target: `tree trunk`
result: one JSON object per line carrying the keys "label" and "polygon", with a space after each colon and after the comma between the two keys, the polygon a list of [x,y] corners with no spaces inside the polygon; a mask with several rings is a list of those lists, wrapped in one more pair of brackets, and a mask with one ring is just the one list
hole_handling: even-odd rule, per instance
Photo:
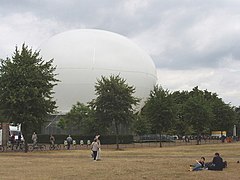
{"label": "tree trunk", "polygon": [[162,133],[160,131],[159,134],[160,138],[159,136],[160,140],[159,138],[160,141],[160,147],[162,147]]}
{"label": "tree trunk", "polygon": [[201,144],[199,142],[199,135],[197,135],[197,145]]}
{"label": "tree trunk", "polygon": [[1,123],[2,125],[1,124],[2,128],[2,144],[3,146],[7,146],[7,144],[9,140],[9,131],[10,133],[9,127],[9,123]]}
{"label": "tree trunk", "polygon": [[116,137],[116,140],[117,150],[119,150],[119,130],[117,122],[115,121]]}
{"label": "tree trunk", "polygon": [[200,140],[201,142],[200,137],[201,139],[200,133],[197,133],[197,145],[200,145]]}

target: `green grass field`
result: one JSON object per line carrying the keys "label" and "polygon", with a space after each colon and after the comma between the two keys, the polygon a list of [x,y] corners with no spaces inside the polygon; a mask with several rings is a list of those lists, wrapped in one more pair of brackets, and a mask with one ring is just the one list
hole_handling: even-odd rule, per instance
{"label": "green grass field", "polygon": [[[227,179],[240,179],[240,163],[236,163],[240,158],[240,143],[226,143],[224,144],[181,146],[165,147],[161,148],[157,147],[141,148],[131,148],[118,151],[111,149],[103,149],[101,154],[102,160],[97,162],[92,160],[90,157],[90,150],[71,150],[49,151],[24,153],[20,152],[7,152],[0,153],[0,158],[1,162],[0,167],[0,179],[3,180],[7,179],[11,180],[18,179],[37,179],[41,180],[56,179],[105,179],[110,180],[125,179],[129,180],[148,179],[184,179],[182,180],[191,179]],[[201,156],[205,156],[206,160],[211,162],[214,152],[219,152],[228,163],[228,167],[222,171],[218,172],[205,170],[196,172],[188,172],[189,165],[195,163],[195,160],[200,158]]]}

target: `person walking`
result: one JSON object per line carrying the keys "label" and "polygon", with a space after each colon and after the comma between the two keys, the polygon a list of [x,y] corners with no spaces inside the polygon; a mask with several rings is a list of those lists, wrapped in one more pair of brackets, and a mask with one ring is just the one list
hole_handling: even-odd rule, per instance
{"label": "person walking", "polygon": [[70,146],[72,142],[72,137],[69,135],[66,140],[67,140],[67,148],[69,151],[70,147]]}
{"label": "person walking", "polygon": [[95,139],[97,139],[98,147],[97,155],[96,160],[100,160],[101,158],[100,154],[101,156],[101,148],[100,135],[96,135]]}
{"label": "person walking", "polygon": [[36,146],[38,137],[37,136],[37,135],[34,131],[32,135],[33,147],[35,147]]}
{"label": "person walking", "polygon": [[97,158],[97,154],[99,150],[99,145],[96,138],[95,138],[91,145],[91,147],[93,154],[93,158],[96,162]]}
{"label": "person walking", "polygon": [[51,133],[50,137],[49,142],[50,140],[50,149],[55,149],[55,138]]}
{"label": "person walking", "polygon": [[50,140],[50,144],[53,145],[55,144],[55,138],[51,133]]}

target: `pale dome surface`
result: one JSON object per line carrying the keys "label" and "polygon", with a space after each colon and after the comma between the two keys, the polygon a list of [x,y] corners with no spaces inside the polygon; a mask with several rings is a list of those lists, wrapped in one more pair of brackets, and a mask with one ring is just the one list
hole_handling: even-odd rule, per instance
{"label": "pale dome surface", "polygon": [[74,104],[78,101],[85,104],[95,98],[95,86],[97,79],[101,79],[101,76],[120,75],[121,78],[124,78],[129,85],[133,85],[136,89],[134,96],[142,99],[140,106],[143,106],[145,100],[149,97],[150,91],[156,83],[157,78],[156,73],[156,69],[151,57],[134,43],[125,37],[121,35],[107,31],[90,29],[79,29],[57,34],[49,39],[40,46],[40,53],[44,60],[54,59],[54,63],[57,67],[56,71],[57,77],[60,81],[54,89],[55,93],[54,97],[57,103],[59,113],[65,113],[69,111]]}

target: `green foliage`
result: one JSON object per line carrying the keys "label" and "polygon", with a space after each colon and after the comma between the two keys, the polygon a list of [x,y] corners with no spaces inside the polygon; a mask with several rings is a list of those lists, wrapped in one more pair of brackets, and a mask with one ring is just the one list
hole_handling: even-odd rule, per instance
{"label": "green foliage", "polygon": [[134,126],[134,132],[138,135],[140,135],[149,134],[151,129],[151,125],[147,118],[146,117],[146,116],[141,115],[137,115],[137,116],[134,121],[133,128]]}
{"label": "green foliage", "polygon": [[168,90],[164,91],[162,87],[155,86],[153,91],[151,91],[149,99],[147,101],[142,113],[150,121],[151,125],[151,129],[153,133],[160,133],[167,132],[173,125],[176,118],[176,111],[175,104],[171,95]]}
{"label": "green foliage", "polygon": [[207,102],[202,95],[198,94],[194,94],[187,100],[184,106],[184,116],[183,116],[185,120],[186,121],[193,126],[193,128],[199,136],[202,132],[203,132],[205,128],[209,126],[209,122],[210,122],[212,117],[211,110]]}
{"label": "green foliage", "polygon": [[[199,90],[197,86],[193,88],[191,92],[185,91],[177,91],[172,93],[172,94],[168,91],[156,86],[152,92],[151,90],[150,96],[143,109],[142,114],[150,123],[151,128],[153,133],[157,133],[161,132],[182,135],[188,135],[193,134],[197,135],[204,134],[209,134],[213,130],[225,130],[231,132],[234,124],[240,124],[239,112],[238,108],[231,107],[229,104],[225,104],[222,100],[216,93],[212,93],[206,90]],[[138,124],[135,125],[138,127],[138,132],[145,131],[144,123],[146,122],[142,122],[142,127]]]}
{"label": "green foliage", "polygon": [[193,134],[193,129],[191,124],[185,119],[184,118],[184,105],[187,100],[188,100],[189,96],[189,92],[185,91],[179,92],[181,91],[176,91],[172,93],[172,97],[175,104],[177,117],[173,127],[172,127],[171,131],[176,133],[173,134],[177,134],[182,136],[188,134]]}
{"label": "green foliage", "polygon": [[71,128],[72,129],[79,130],[80,134],[95,134],[95,133],[100,131],[101,129],[101,134],[104,134],[106,128],[101,126],[101,124],[100,122],[96,120],[94,112],[91,108],[79,102],[77,102],[77,104],[73,106],[69,113],[68,113],[62,118],[60,120],[58,124],[59,127],[63,129],[67,129]]}
{"label": "green foliage", "polygon": [[[133,93],[135,92],[135,88],[133,86],[129,86],[126,82],[126,80],[122,79],[119,75],[115,76],[111,75],[109,78],[101,76],[103,77],[99,80],[98,78],[96,85],[95,86],[95,90],[97,97],[97,98],[93,100],[90,104],[90,105],[95,111],[96,118],[102,123],[106,126],[109,127],[113,124],[114,124],[116,132],[116,138],[118,139],[119,131],[119,125],[122,124],[124,125],[129,124],[133,121],[134,117],[134,111],[133,106],[137,104],[139,100],[137,98],[133,97]],[[117,141],[117,149],[118,147],[118,140],[115,140]]]}
{"label": "green foliage", "polygon": [[21,50],[19,50],[17,46],[11,59],[6,57],[6,60],[1,60],[0,75],[0,108],[2,112],[7,119],[4,120],[11,122],[23,124],[22,126],[24,133],[28,132],[38,127],[42,124],[49,113],[54,113],[54,109],[56,108],[56,104],[52,96],[54,92],[52,90],[58,80],[55,78],[56,74],[54,74],[55,68],[52,64],[54,60],[44,61],[40,55],[38,50],[34,52],[23,43]]}
{"label": "green foliage", "polygon": [[214,119],[211,123],[211,129],[216,130],[227,131],[232,130],[233,126],[233,125],[237,123],[236,117],[234,112],[235,112],[233,107],[231,107],[223,102],[219,100],[220,101],[214,101],[216,102],[212,104],[212,108],[214,115]]}
{"label": "green foliage", "polygon": [[240,106],[238,107],[234,107],[234,109],[236,117],[236,123],[240,125]]}

